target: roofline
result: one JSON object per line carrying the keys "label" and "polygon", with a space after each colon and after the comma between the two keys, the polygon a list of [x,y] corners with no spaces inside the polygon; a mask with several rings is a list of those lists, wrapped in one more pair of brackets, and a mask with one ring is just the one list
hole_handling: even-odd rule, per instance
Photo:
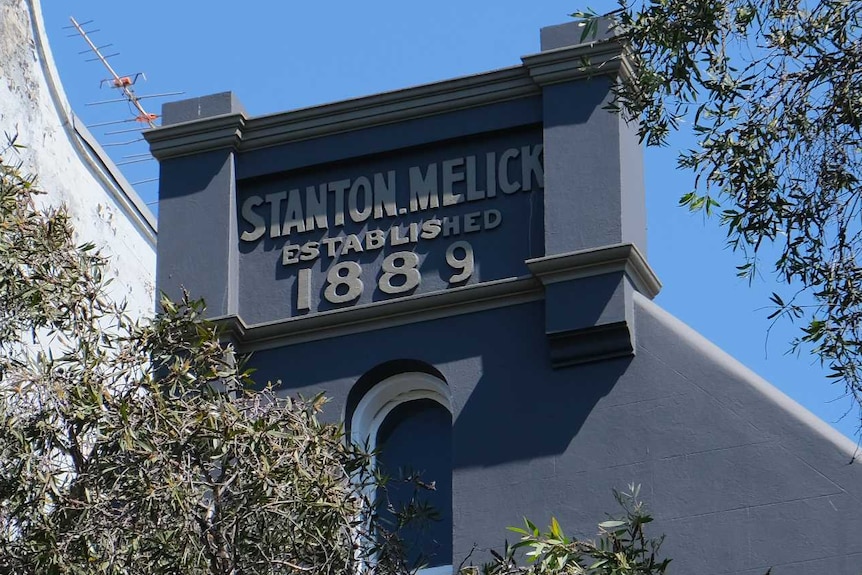
{"label": "roofline", "polygon": [[241,111],[166,125],[145,131],[144,136],[150,144],[152,154],[160,160],[189,155],[217,149],[231,148],[241,152],[405,121],[528,97],[541,96],[543,86],[597,76],[614,76],[628,73],[629,65],[623,46],[616,38],[554,49],[523,57],[521,65],[337,102],[251,118]]}
{"label": "roofline", "polygon": [[835,447],[846,456],[848,463],[858,460],[860,456],[860,445],[833,427],[722,349],[678,318],[644,295],[636,293],[635,300],[638,305],[701,353],[705,357],[710,359],[756,390],[777,407],[792,417],[803,426]]}

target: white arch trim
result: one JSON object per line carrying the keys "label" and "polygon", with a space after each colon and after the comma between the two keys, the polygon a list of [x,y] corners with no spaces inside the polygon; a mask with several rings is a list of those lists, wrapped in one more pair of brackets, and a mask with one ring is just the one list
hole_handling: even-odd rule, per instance
{"label": "white arch trim", "polygon": [[354,410],[351,420],[351,440],[360,445],[367,444],[370,450],[376,449],[376,440],[379,429],[387,416],[398,406],[406,402],[423,399],[431,399],[444,407],[452,414],[452,405],[451,392],[447,384],[436,376],[422,372],[405,372],[387,378],[374,385],[362,398]]}

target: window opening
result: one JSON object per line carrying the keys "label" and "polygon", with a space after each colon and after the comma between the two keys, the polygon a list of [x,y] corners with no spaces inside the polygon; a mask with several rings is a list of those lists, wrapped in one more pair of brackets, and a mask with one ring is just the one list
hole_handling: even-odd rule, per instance
{"label": "window opening", "polygon": [[[360,444],[367,444],[371,450],[382,447],[381,455],[374,463],[394,479],[388,491],[388,501],[397,506],[411,500],[414,486],[398,481],[402,470],[421,473],[420,480],[435,487],[433,491],[419,491],[420,497],[436,509],[437,521],[420,522],[412,529],[402,532],[411,549],[411,561],[421,555],[428,568],[422,571],[422,575],[446,575],[452,573],[452,413],[450,389],[439,377],[423,372],[407,372],[388,377],[371,387],[358,403],[351,417],[351,439]],[[385,504],[378,492],[378,505]],[[386,511],[378,509],[385,517]]]}

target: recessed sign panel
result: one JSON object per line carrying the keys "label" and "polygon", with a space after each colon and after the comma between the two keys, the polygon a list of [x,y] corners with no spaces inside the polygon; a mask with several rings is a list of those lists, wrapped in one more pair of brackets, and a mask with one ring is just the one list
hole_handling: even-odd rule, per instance
{"label": "recessed sign panel", "polygon": [[349,307],[524,275],[524,260],[541,253],[543,150],[540,131],[530,131],[364,158],[239,183],[238,203],[240,267],[240,313],[247,322],[254,323]]}

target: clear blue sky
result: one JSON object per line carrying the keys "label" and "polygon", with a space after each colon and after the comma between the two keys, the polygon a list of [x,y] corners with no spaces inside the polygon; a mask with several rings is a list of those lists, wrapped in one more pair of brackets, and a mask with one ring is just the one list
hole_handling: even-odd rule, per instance
{"label": "clear blue sky", "polygon": [[[589,6],[600,12],[616,7],[606,0],[586,5],[555,0],[533,3],[509,0],[440,0],[425,4],[388,0],[368,2],[325,2],[153,0],[143,3],[75,0],[43,3],[44,16],[53,52],[67,93],[77,114],[88,124],[129,118],[125,104],[85,106],[90,102],[115,98],[116,94],[98,84],[107,75],[98,63],[85,61],[83,39],[66,37],[69,15],[81,21],[94,20],[87,28],[101,30],[92,36],[97,45],[112,44],[105,53],[121,52],[109,60],[121,75],[145,72],[148,80],[137,85],[139,95],[183,91],[188,98],[232,89],[253,116],[375,93],[518,64],[520,56],[538,51],[538,28],[567,21],[570,12]],[[818,363],[810,355],[792,356],[785,354],[797,328],[781,323],[767,336],[768,295],[776,288],[766,276],[752,286],[734,275],[740,258],[725,248],[723,231],[713,222],[690,214],[675,205],[694,180],[690,173],[676,171],[676,150],[692,143],[678,136],[667,149],[646,151],[650,262],[665,286],[657,302],[849,437],[854,437],[859,418],[840,388],[830,385]],[[155,161],[124,166],[131,182],[157,177]],[[146,151],[146,146],[139,144],[107,148],[116,159]],[[156,201],[156,183],[136,186],[146,203]],[[103,143],[136,139],[136,133],[99,137]],[[158,114],[161,100],[144,100],[150,111]]]}

